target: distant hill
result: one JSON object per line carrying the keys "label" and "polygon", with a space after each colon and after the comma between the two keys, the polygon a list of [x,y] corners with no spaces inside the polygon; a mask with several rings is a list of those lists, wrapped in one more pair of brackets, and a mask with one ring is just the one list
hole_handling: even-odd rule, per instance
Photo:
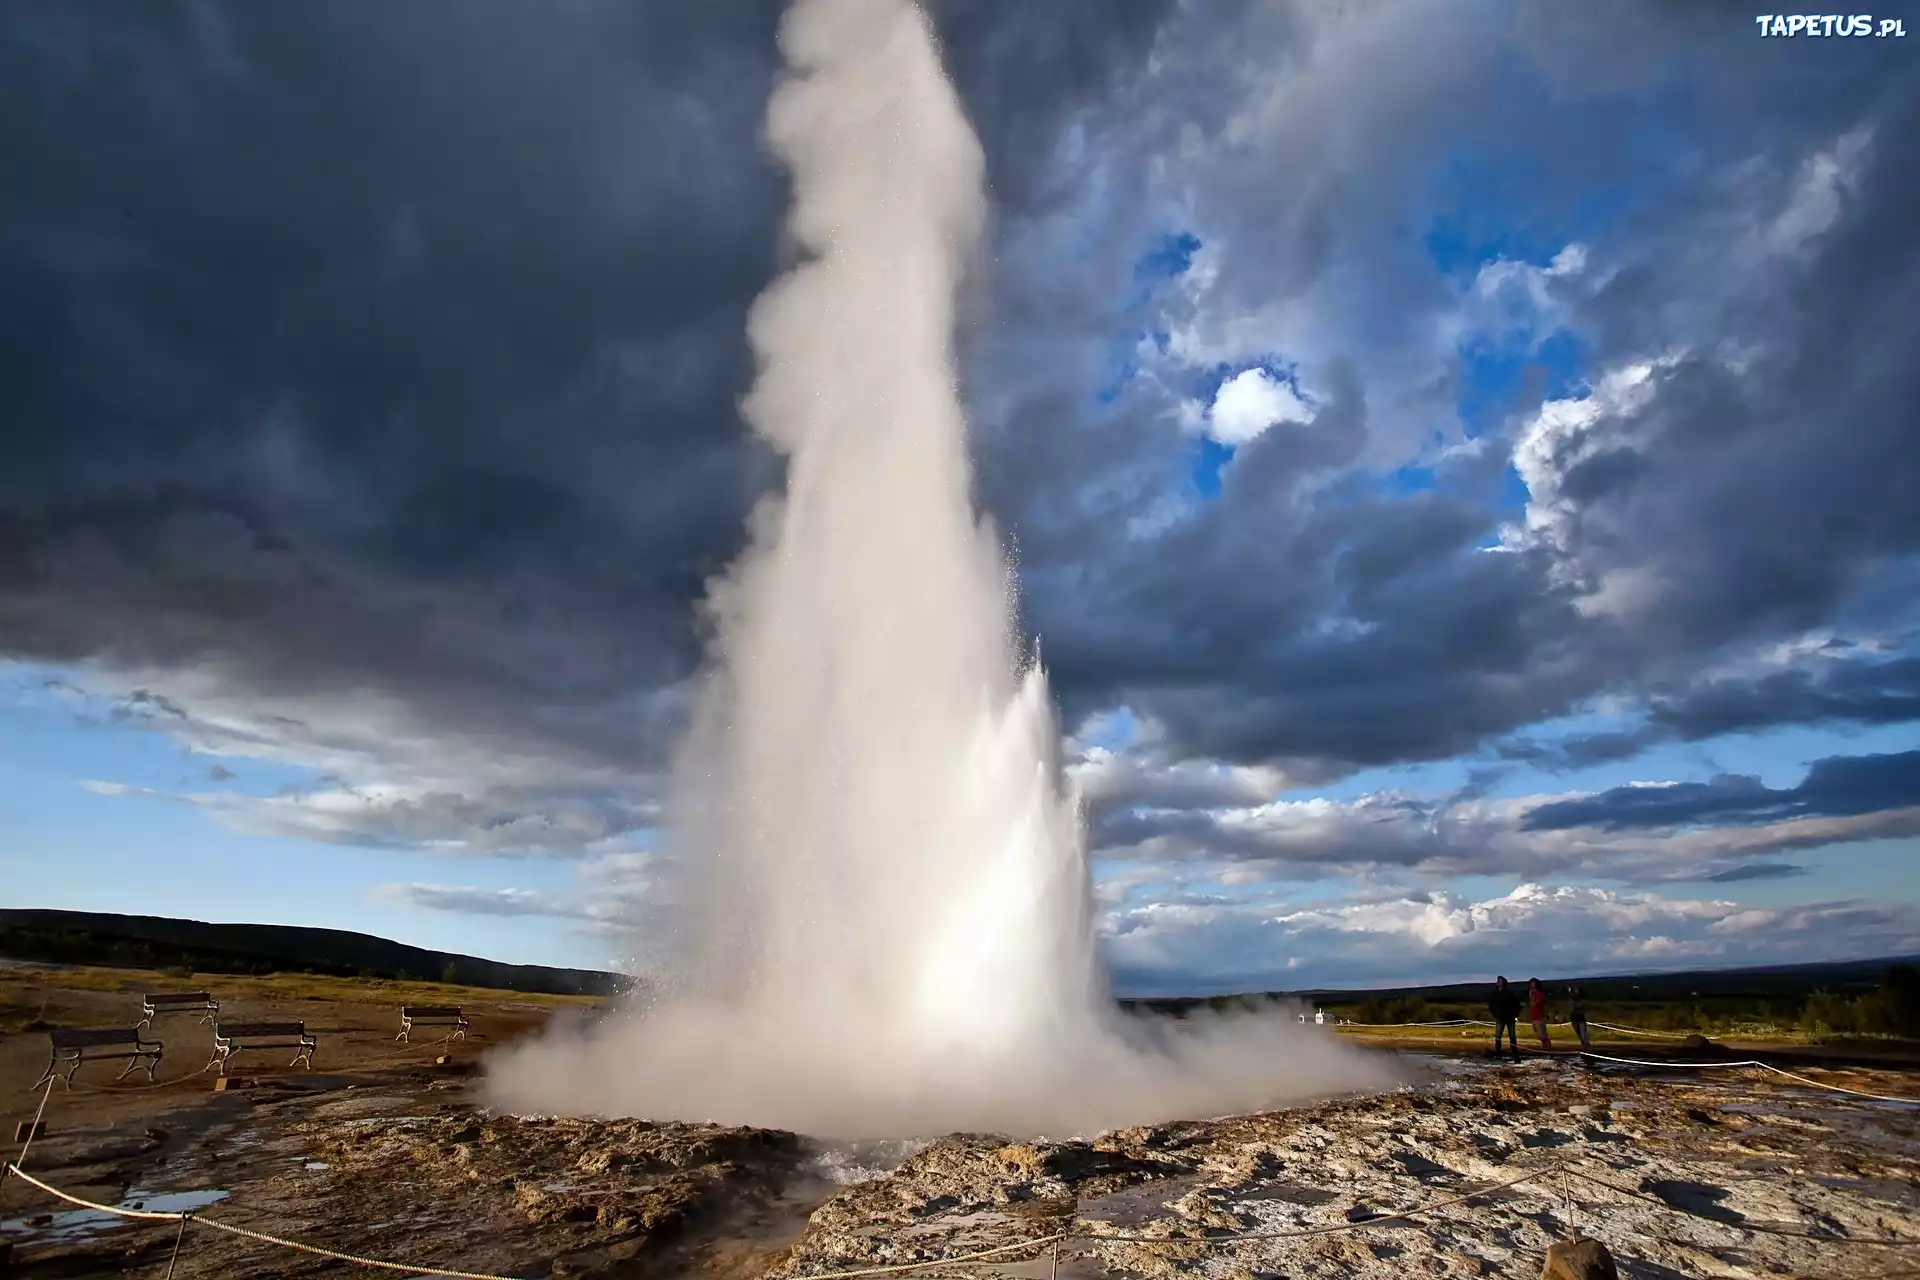
{"label": "distant hill", "polygon": [[[1798,1003],[1817,990],[1855,996],[1876,989],[1886,968],[1896,963],[1920,963],[1920,956],[1905,955],[1853,960],[1734,968],[1588,976],[1550,976],[1512,971],[1506,975],[1522,986],[1529,977],[1540,976],[1554,990],[1578,982],[1591,1002],[1668,1003],[1701,1000],[1768,1000]],[[1237,1000],[1293,998],[1324,1007],[1347,1006],[1365,1001],[1416,997],[1435,1005],[1483,1003],[1492,980],[1427,986],[1356,989],[1320,988],[1256,993],[1234,996],[1147,998],[1121,1001],[1122,1005],[1175,1013],[1203,1004],[1222,1004]]]}
{"label": "distant hill", "polygon": [[443,981],[476,987],[550,994],[612,995],[629,981],[621,975],[599,971],[508,964],[460,954],[435,951],[349,931],[284,925],[226,924],[157,917],[42,909],[0,909],[0,957],[28,961],[140,968],[190,967],[203,972],[248,973],[287,972]]}

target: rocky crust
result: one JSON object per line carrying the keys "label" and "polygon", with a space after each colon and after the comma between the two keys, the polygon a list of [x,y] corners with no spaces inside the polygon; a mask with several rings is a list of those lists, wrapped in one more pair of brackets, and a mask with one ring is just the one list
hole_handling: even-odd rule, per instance
{"label": "rocky crust", "polygon": [[[500,1275],[776,1277],[786,1280],[1012,1248],[964,1268],[936,1267],[920,1275],[1260,1277],[1540,1276],[1552,1244],[1580,1234],[1603,1243],[1626,1277],[1886,1275],[1920,1265],[1920,1113],[1735,1075],[1717,1079],[1609,1074],[1550,1061],[1518,1066],[1438,1062],[1418,1088],[1282,1112],[1136,1128],[1064,1141],[1019,1141],[978,1133],[854,1150],[775,1131],[708,1125],[493,1115],[472,1104],[463,1080],[427,1072],[349,1087],[317,1081],[176,1099],[134,1120],[55,1113],[31,1163],[57,1184],[107,1202],[206,1206],[209,1216],[353,1253]],[[0,1189],[0,1234],[14,1245],[10,1276],[163,1273],[174,1227],[89,1221],[16,1185]],[[185,1243],[192,1276],[287,1277],[340,1272],[337,1264],[194,1228]],[[1914,1081],[1889,1073],[1845,1077],[1854,1088],[1914,1093]],[[1481,1191],[1433,1216],[1387,1217]],[[1500,1191],[1493,1184],[1545,1173]]]}

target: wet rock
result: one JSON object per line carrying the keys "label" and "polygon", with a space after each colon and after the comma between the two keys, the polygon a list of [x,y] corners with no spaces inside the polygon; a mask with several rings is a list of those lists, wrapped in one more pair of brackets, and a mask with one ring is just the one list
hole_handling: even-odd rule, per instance
{"label": "wet rock", "polygon": [[1610,1254],[1601,1242],[1585,1237],[1555,1243],[1549,1246],[1540,1280],[1618,1280],[1618,1271]]}
{"label": "wet rock", "polygon": [[520,1184],[516,1191],[516,1200],[529,1222],[537,1225],[560,1222],[591,1221],[598,1217],[600,1206],[580,1197],[549,1191],[534,1182]]}
{"label": "wet rock", "polygon": [[636,1163],[635,1158],[621,1151],[604,1149],[590,1152],[580,1158],[575,1167],[583,1173],[598,1175],[610,1173]]}

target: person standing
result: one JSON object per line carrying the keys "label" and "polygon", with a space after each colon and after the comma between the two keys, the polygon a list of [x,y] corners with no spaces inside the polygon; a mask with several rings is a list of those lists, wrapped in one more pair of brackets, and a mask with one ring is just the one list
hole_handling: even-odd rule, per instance
{"label": "person standing", "polygon": [[1529,980],[1527,1015],[1542,1048],[1551,1051],[1551,1041],[1548,1033],[1546,993],[1542,982],[1537,977]]}
{"label": "person standing", "polygon": [[1504,1031],[1515,1059],[1519,1058],[1517,1039],[1517,1019],[1520,1008],[1520,1002],[1505,976],[1498,976],[1487,1004],[1495,1026],[1494,1054],[1500,1053],[1501,1038]]}
{"label": "person standing", "polygon": [[1570,1012],[1570,1021],[1583,1051],[1591,1051],[1591,1046],[1583,988],[1578,985],[1574,985],[1569,988]]}

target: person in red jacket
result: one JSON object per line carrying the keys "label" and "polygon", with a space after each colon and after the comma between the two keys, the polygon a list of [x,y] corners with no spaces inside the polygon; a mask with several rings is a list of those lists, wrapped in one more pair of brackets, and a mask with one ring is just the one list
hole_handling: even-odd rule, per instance
{"label": "person in red jacket", "polygon": [[1548,1032],[1546,993],[1542,982],[1537,977],[1529,980],[1527,1015],[1542,1048],[1550,1050],[1552,1046]]}

